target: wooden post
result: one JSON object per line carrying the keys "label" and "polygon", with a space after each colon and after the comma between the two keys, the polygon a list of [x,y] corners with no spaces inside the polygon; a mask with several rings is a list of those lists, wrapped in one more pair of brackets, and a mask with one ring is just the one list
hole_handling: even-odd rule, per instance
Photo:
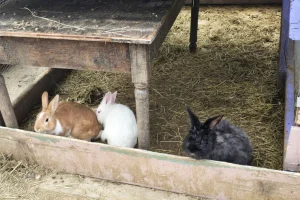
{"label": "wooden post", "polygon": [[286,150],[284,157],[283,169],[287,171],[300,172],[300,150],[299,146],[300,138],[300,127],[294,126],[292,126],[290,132],[289,138]]}
{"label": "wooden post", "polygon": [[190,52],[195,52],[197,48],[197,43],[196,45],[197,39],[198,24],[199,6],[199,0],[192,0],[191,18],[190,36],[190,42],[189,49],[190,47]]}
{"label": "wooden post", "polygon": [[18,128],[18,124],[17,121],[13,108],[12,104],[10,100],[9,96],[5,83],[4,77],[0,73],[0,110],[4,121],[6,126],[10,128]]}
{"label": "wooden post", "polygon": [[148,150],[150,146],[149,123],[149,92],[148,88],[149,84],[149,75],[150,55],[150,51],[146,45],[142,45],[130,44],[129,49],[130,53],[132,80],[134,84],[135,88],[136,112],[137,119],[138,135],[138,148]]}

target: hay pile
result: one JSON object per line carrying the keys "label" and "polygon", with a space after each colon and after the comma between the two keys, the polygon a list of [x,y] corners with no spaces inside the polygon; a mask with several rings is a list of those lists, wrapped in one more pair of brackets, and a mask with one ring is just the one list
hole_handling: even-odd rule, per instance
{"label": "hay pile", "polygon": [[1,181],[0,188],[0,199],[32,199],[27,197],[35,193],[38,187],[41,182],[42,177],[53,174],[54,172],[50,170],[34,165],[29,165],[24,162],[20,161],[16,161],[12,159],[11,155],[0,154],[0,183]]}
{"label": "hay pile", "polygon": [[[225,114],[225,119],[229,120],[234,124],[240,126],[250,136],[254,149],[254,160],[253,165],[268,168],[281,169],[282,165],[284,105],[276,88],[276,80],[278,65],[278,56],[281,10],[280,6],[258,6],[254,7],[228,6],[218,7],[201,6],[200,10],[198,40],[198,51],[194,54],[188,53],[188,45],[190,22],[190,13],[189,9],[182,10],[161,49],[157,58],[151,66],[150,91],[150,112],[151,150],[170,154],[183,155],[181,151],[181,143],[189,127],[189,120],[183,104],[189,104],[202,121],[209,117],[220,114]],[[118,90],[117,101],[127,105],[135,110],[133,87],[130,75],[122,74],[87,72],[81,71],[73,71],[56,90],[64,99],[79,101],[94,107],[99,103],[104,92]],[[32,131],[32,122],[27,123],[23,127]]]}

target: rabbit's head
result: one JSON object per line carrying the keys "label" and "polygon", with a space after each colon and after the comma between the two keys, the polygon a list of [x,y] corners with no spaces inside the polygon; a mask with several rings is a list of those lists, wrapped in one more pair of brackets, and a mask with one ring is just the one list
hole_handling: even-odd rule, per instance
{"label": "rabbit's head", "polygon": [[220,122],[223,116],[224,115],[220,115],[212,118],[207,119],[204,123],[201,123],[196,115],[192,112],[190,108],[186,105],[187,110],[189,114],[191,125],[189,132],[186,136],[183,142],[183,150],[190,156],[197,158],[205,157],[213,148],[214,142],[216,139],[214,138],[214,134],[210,134],[212,133],[214,127]]}
{"label": "rabbit's head", "polygon": [[34,127],[35,132],[44,133],[50,133],[54,131],[55,129],[57,120],[56,119],[55,112],[58,106],[59,100],[59,96],[57,95],[54,97],[52,101],[51,101],[48,106],[48,93],[45,91],[42,95],[42,110],[37,116]]}
{"label": "rabbit's head", "polygon": [[97,118],[100,123],[103,123],[105,118],[106,117],[109,110],[110,106],[114,104],[116,99],[117,93],[117,91],[116,91],[113,93],[109,92],[105,94],[105,95],[101,102],[96,111]]}

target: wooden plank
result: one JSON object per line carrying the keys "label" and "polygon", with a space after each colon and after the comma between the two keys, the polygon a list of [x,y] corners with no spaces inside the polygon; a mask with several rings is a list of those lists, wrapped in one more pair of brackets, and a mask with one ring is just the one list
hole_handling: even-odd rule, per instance
{"label": "wooden plank", "polygon": [[284,170],[296,172],[300,172],[300,145],[299,147],[300,141],[300,127],[292,126],[290,132],[289,138],[286,151],[284,162],[284,167],[283,165]]}
{"label": "wooden plank", "polygon": [[287,62],[286,58],[288,50],[289,34],[289,23],[290,5],[290,1],[283,1],[282,7],[281,18],[280,40],[279,55],[279,68],[277,80],[277,87],[281,92],[283,94],[285,90],[285,86]]}
{"label": "wooden plank", "polygon": [[103,71],[112,71],[128,73],[130,72],[130,64],[128,48],[128,44],[123,44],[99,42],[72,41],[68,40],[39,39],[29,38],[23,38],[3,37],[0,41],[0,63],[16,65],[29,66],[46,67],[88,70]]}
{"label": "wooden plank", "polygon": [[159,30],[157,31],[155,36],[152,37],[153,39],[151,46],[150,55],[150,60],[152,60],[156,56],[161,45],[165,39],[168,33],[175,21],[184,4],[184,0],[175,0],[173,4],[171,9],[169,10],[167,14],[162,20],[161,24],[155,29]]}
{"label": "wooden plank", "polygon": [[37,0],[35,2],[26,6],[17,4],[11,5],[8,11],[4,8],[0,10],[0,36],[29,37],[51,39],[66,39],[90,41],[105,41],[123,43],[130,43],[149,44],[154,38],[158,31],[157,28],[161,23],[162,20],[170,10],[174,1],[170,0],[160,1],[162,0],[152,0],[147,2],[138,0],[124,0],[121,2],[118,0],[112,0],[108,2],[90,1],[80,1],[66,0],[62,2],[59,0],[51,0],[51,3],[44,2],[36,3]]}
{"label": "wooden plank", "polygon": [[34,163],[63,172],[78,174],[130,184],[187,194],[212,198],[236,200],[259,200],[266,199],[287,200],[298,200],[300,195],[300,174],[294,173],[247,166],[241,166],[233,164],[213,161],[199,161],[188,158],[135,149],[122,148],[96,143],[90,143],[83,141],[55,136],[39,134],[20,130],[0,127],[0,152],[12,154],[14,159],[26,161],[30,163]]}
{"label": "wooden plank", "polygon": [[18,124],[17,121],[13,108],[12,104],[10,100],[9,96],[5,82],[5,80],[2,74],[0,74],[0,111],[6,126],[12,128],[18,128]]}
{"label": "wooden plank", "polygon": [[148,150],[150,147],[150,136],[149,113],[149,86],[150,64],[150,54],[148,46],[143,45],[130,44],[130,52],[132,72],[132,82],[134,83],[135,89],[136,112],[137,120],[138,142],[138,148]]}
{"label": "wooden plank", "polygon": [[300,7],[300,1],[298,0],[291,0],[290,5],[290,21],[289,32],[289,36],[291,40],[300,40],[300,17],[299,13]]}
{"label": "wooden plank", "polygon": [[285,114],[284,121],[285,119],[284,126],[284,160],[285,158],[286,150],[289,139],[290,132],[291,128],[294,124],[295,116],[295,84],[295,77],[294,50],[294,41],[290,40],[288,44],[289,44],[286,57],[287,63],[286,75],[285,92]]}
{"label": "wooden plank", "polygon": [[[250,4],[281,4],[282,2],[282,0],[200,0],[200,4],[204,5],[207,4],[237,4],[241,5]],[[192,2],[192,0],[186,0],[186,4],[191,4]]]}

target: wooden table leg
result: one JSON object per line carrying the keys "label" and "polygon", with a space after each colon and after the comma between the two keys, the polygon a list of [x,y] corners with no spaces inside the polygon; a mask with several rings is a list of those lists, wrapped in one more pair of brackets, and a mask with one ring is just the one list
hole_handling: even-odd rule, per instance
{"label": "wooden table leg", "polygon": [[130,44],[130,52],[131,66],[132,80],[135,86],[136,113],[137,118],[138,136],[138,148],[147,150],[150,148],[149,121],[149,92],[148,88],[149,84],[149,75],[150,55],[149,50],[147,46],[143,45]]}
{"label": "wooden table leg", "polygon": [[10,100],[8,92],[6,87],[5,82],[3,75],[0,74],[0,109],[3,119],[5,123],[6,127],[13,128],[18,128],[18,124],[17,121],[13,108],[12,104]]}
{"label": "wooden table leg", "polygon": [[191,52],[195,52],[197,48],[197,43],[196,45],[197,39],[198,22],[199,6],[199,0],[192,0],[191,18],[190,36],[190,43],[189,47]]}

